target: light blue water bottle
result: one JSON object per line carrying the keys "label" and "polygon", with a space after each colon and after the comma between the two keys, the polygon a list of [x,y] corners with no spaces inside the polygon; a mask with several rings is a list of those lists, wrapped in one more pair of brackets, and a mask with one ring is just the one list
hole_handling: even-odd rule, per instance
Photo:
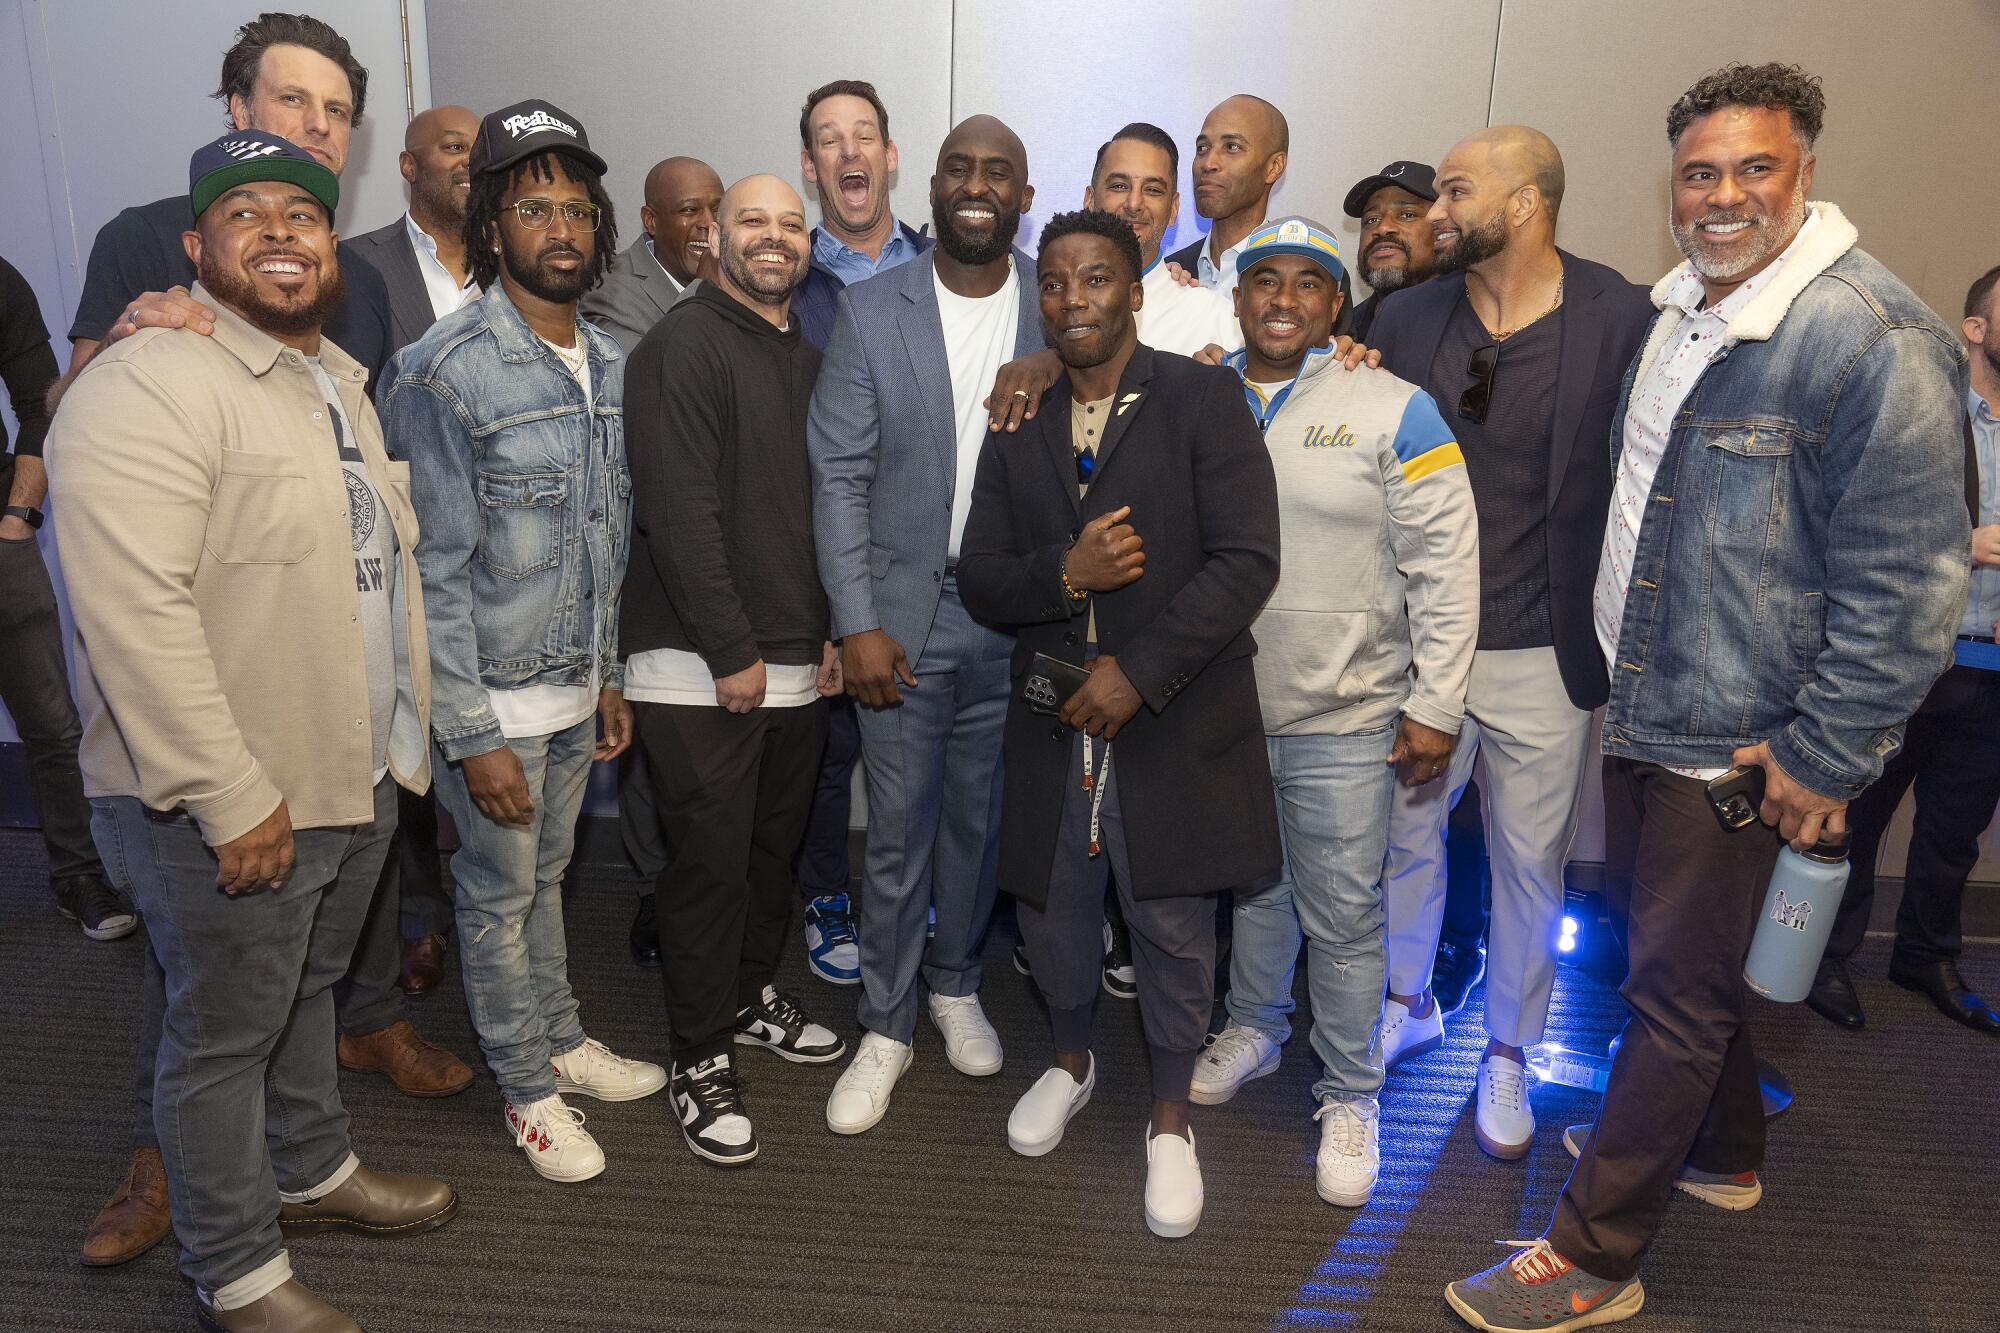
{"label": "light blue water bottle", "polygon": [[1786,1003],[1802,1001],[1810,991],[1849,877],[1847,834],[1825,836],[1803,855],[1787,846],[1780,850],[1744,969],[1745,981],[1764,998]]}

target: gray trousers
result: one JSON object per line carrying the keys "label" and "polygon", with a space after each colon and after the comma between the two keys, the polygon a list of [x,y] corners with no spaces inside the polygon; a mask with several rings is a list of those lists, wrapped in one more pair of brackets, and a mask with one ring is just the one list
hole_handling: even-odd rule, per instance
{"label": "gray trousers", "polygon": [[[996,896],[1002,736],[1011,682],[1009,636],[976,623],[960,602],[954,580],[947,576],[929,639],[913,669],[920,683],[895,708],[858,708],[868,803],[868,828],[861,902],[859,1020],[864,1028],[902,1042],[911,1041],[918,1017],[918,977],[935,994],[956,997],[978,993],[985,930]],[[936,906],[936,934],[927,940],[929,908]]]}
{"label": "gray trousers", "polygon": [[142,913],[162,982],[164,1015],[151,1098],[185,1275],[224,1308],[252,1301],[282,1282],[289,1271],[277,1222],[279,1196],[314,1197],[336,1187],[353,1169],[348,1117],[339,1095],[332,986],[347,970],[396,828],[395,782],[387,777],[375,788],[374,820],[364,825],[295,831],[296,867],[282,889],[230,897],[216,887],[217,860],[195,823],[185,815],[156,813],[130,797],[93,800],[93,834],[113,882],[129,892]]}
{"label": "gray trousers", "polygon": [[1114,770],[1103,786],[1099,831],[1102,855],[1089,857],[1090,794],[1082,790],[1081,739],[1073,741],[1062,819],[1044,908],[1017,903],[1017,916],[1035,980],[1048,1005],[1055,1050],[1073,1052],[1089,1049],[1104,956],[1104,904],[1108,877],[1114,884],[1130,935],[1143,1026],[1149,1050],[1153,1097],[1166,1101],[1186,1101],[1196,1060],[1207,1035],[1214,997],[1216,894],[1135,900]]}

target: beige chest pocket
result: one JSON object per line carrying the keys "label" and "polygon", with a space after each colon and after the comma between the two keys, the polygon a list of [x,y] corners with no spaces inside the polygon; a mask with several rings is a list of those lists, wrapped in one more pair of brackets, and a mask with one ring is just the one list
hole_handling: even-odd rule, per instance
{"label": "beige chest pocket", "polygon": [[305,559],[316,547],[317,533],[310,517],[307,493],[308,481],[300,464],[290,456],[224,449],[221,454],[221,469],[205,538],[206,550],[223,564],[293,564]]}

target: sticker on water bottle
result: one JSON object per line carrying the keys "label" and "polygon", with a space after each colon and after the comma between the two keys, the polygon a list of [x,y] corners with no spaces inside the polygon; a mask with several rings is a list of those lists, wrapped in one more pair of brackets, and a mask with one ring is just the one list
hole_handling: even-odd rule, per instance
{"label": "sticker on water bottle", "polygon": [[1789,900],[1784,890],[1780,888],[1775,891],[1773,906],[1770,915],[1772,920],[1781,925],[1800,932],[1807,931],[1814,904],[1808,900],[1793,902]]}

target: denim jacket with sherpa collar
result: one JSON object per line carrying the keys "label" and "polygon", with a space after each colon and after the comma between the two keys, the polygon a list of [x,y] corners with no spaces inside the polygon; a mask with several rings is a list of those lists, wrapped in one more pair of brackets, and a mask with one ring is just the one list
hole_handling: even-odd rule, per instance
{"label": "denim jacket with sherpa collar", "polygon": [[[1772,283],[1728,320],[1722,348],[1678,411],[1648,500],[1614,656],[1602,744],[1606,754],[1676,766],[1727,767],[1734,749],[1766,740],[1785,773],[1823,796],[1851,800],[1880,774],[1909,717],[1948,663],[1967,583],[1969,526],[1964,494],[1965,355],[1948,327],[1907,287],[1857,245],[1857,231],[1833,205],[1817,202],[1818,224]],[[1633,386],[1669,344],[1682,316],[1666,299],[1679,268],[1652,291],[1661,312],[1625,380],[1611,446],[1614,468]]]}

